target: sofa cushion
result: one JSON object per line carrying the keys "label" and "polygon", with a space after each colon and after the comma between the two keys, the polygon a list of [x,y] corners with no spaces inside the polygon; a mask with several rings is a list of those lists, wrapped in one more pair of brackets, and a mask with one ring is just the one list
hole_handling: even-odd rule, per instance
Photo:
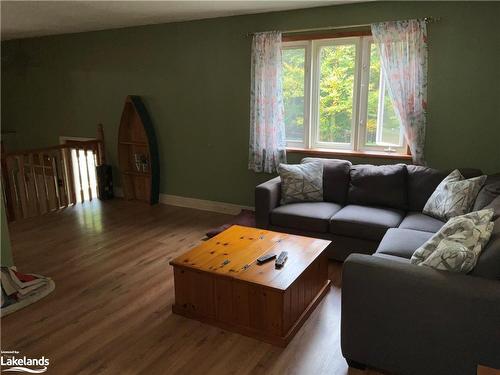
{"label": "sofa cushion", "polygon": [[493,175],[489,175],[486,180],[476,199],[473,207],[473,211],[477,211],[484,208],[500,195],[500,174]]}
{"label": "sofa cushion", "polygon": [[407,229],[394,228],[388,230],[384,236],[377,249],[375,254],[383,254],[401,257],[406,259],[410,259],[414,252],[428,240],[430,239],[433,233],[422,231]]}
{"label": "sofa cushion", "polygon": [[354,205],[348,205],[343,208],[334,215],[330,221],[330,232],[335,234],[364,239],[378,241],[382,239],[387,229],[396,227],[400,224],[404,217],[404,212],[400,210],[388,208],[383,208]]}
{"label": "sofa cushion", "polygon": [[[447,169],[443,171],[431,168],[413,165],[407,165],[407,177],[408,199],[408,209],[411,211],[422,211],[427,201],[440,183],[451,171]],[[465,179],[478,176],[482,174],[481,170],[470,168],[461,168],[460,171]]]}
{"label": "sofa cushion", "polygon": [[277,207],[271,211],[271,221],[272,225],[297,229],[304,231],[328,233],[329,221],[332,216],[341,209],[341,206],[337,204],[329,202],[305,202],[303,203],[293,203]]}
{"label": "sofa cushion", "polygon": [[407,174],[408,196],[408,209],[411,211],[422,211],[427,201],[440,183],[449,173],[446,171],[441,171],[436,169],[413,165],[408,165],[407,168],[408,176]]}
{"label": "sofa cushion", "polygon": [[349,186],[350,170],[352,163],[346,160],[315,158],[304,158],[300,163],[305,163],[313,161],[321,161],[323,164],[323,195],[324,201],[337,203],[341,204],[345,204],[347,198],[347,194]]}
{"label": "sofa cushion", "polygon": [[408,212],[403,220],[399,226],[399,228],[404,229],[409,229],[434,233],[438,231],[444,225],[443,221],[437,219],[419,212]]}
{"label": "sofa cushion", "polygon": [[480,255],[475,268],[471,271],[471,275],[500,280],[500,219],[495,219],[494,225],[492,233],[488,243],[486,245]]}
{"label": "sofa cushion", "polygon": [[350,183],[348,195],[348,201],[350,204],[387,207],[402,209],[406,209],[407,205],[407,195],[406,176],[407,174],[405,165],[399,164],[397,165],[385,165],[381,166],[365,165],[355,165],[351,167],[350,176]]}

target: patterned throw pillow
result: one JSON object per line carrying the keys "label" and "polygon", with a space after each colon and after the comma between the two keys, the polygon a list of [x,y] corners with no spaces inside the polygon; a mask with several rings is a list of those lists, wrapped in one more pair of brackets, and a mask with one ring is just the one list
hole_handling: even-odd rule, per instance
{"label": "patterned throw pillow", "polygon": [[278,170],[281,180],[281,205],[294,202],[317,201],[323,201],[323,166],[321,162],[310,162],[302,164],[294,165],[280,164]]}
{"label": "patterned throw pillow", "polygon": [[482,250],[489,240],[493,229],[494,223],[491,221],[493,216],[493,209],[485,209],[450,219],[443,227],[424,244],[414,252],[411,258],[411,263],[422,266],[428,266],[436,269],[464,273],[470,272],[475,266]]}
{"label": "patterned throw pillow", "polygon": [[468,213],[471,209],[478,194],[487,177],[485,175],[465,180],[458,170],[454,170],[439,184],[424,206],[423,213],[445,221],[451,218]]}

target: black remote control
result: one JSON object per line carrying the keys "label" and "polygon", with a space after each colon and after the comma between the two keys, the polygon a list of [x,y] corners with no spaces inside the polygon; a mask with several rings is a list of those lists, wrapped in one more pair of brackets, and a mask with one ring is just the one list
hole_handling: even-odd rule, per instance
{"label": "black remote control", "polygon": [[257,260],[257,264],[260,265],[261,265],[275,258],[276,258],[276,254],[272,253],[261,256]]}
{"label": "black remote control", "polygon": [[288,257],[288,253],[287,251],[282,251],[276,260],[275,263],[275,267],[278,268],[282,268],[284,265]]}

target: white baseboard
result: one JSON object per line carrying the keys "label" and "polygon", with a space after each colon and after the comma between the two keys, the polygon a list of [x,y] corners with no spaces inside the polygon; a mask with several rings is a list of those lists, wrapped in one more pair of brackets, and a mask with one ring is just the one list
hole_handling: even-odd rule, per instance
{"label": "white baseboard", "polygon": [[[237,215],[243,209],[254,210],[254,207],[214,201],[192,198],[167,194],[159,194],[159,201],[160,203],[174,206],[183,207],[208,211],[233,215]],[[115,197],[122,198],[124,197],[123,188],[115,185],[114,192]]]}
{"label": "white baseboard", "polygon": [[254,207],[240,205],[228,203],[192,198],[173,195],[167,194],[160,194],[159,199],[160,203],[175,206],[190,208],[221,213],[227,214],[234,215],[238,214],[242,209],[254,210]]}

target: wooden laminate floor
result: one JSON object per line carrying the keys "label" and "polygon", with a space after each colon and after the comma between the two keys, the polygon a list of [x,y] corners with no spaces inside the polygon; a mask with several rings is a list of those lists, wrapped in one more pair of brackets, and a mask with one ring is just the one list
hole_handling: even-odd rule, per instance
{"label": "wooden laminate floor", "polygon": [[42,300],[1,320],[1,350],[16,350],[29,357],[44,356],[50,360],[48,374],[107,374],[114,375],[137,374],[290,374],[374,375],[378,372],[349,369],[341,354],[340,345],[340,290],[341,266],[337,263],[330,263],[330,273],[334,286],[287,348],[283,349],[172,314],[171,307],[174,297],[172,269],[167,262],[201,241],[207,229],[226,223],[230,216],[202,211],[161,205],[151,207],[140,203],[116,200],[81,204],[63,211],[11,224],[11,237],[15,262],[21,272],[39,273],[52,277],[56,284],[55,292]]}

